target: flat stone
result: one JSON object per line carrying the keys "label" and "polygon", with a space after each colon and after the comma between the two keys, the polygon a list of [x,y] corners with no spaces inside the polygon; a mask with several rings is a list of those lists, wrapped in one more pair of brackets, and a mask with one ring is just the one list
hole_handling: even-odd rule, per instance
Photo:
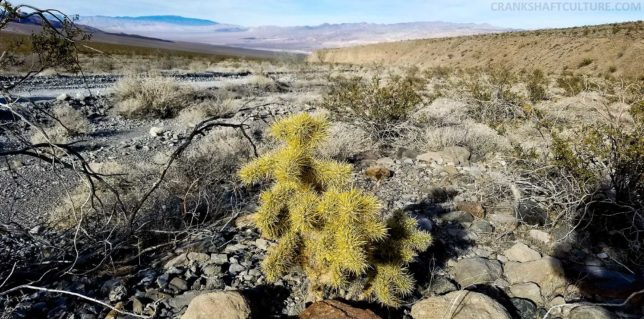
{"label": "flat stone", "polygon": [[475,257],[473,258],[467,258],[459,260],[454,268],[454,276],[456,280],[460,285],[462,289],[474,285],[478,284],[491,283],[501,277],[503,271],[500,262],[496,260],[491,260],[479,257]]}
{"label": "flat stone", "polygon": [[512,296],[520,298],[528,299],[535,303],[539,305],[543,305],[544,303],[539,286],[537,284],[530,282],[526,283],[522,283],[513,285],[509,287]]}
{"label": "flat stone", "polygon": [[235,263],[236,264],[231,264],[228,270],[228,272],[234,275],[239,273],[245,270],[245,269],[242,265]]}
{"label": "flat stone", "polygon": [[485,210],[481,204],[481,203],[477,202],[467,201],[463,201],[461,202],[457,202],[456,205],[456,209],[462,211],[468,212],[469,213],[476,218],[484,218],[485,216]]}
{"label": "flat stone", "polygon": [[227,254],[211,254],[211,260],[214,264],[221,265],[222,265],[228,262],[228,258]]}
{"label": "flat stone", "polygon": [[168,269],[177,267],[181,267],[186,265],[188,261],[187,255],[185,253],[177,256],[168,261],[163,267],[164,269]]}
{"label": "flat stone", "polygon": [[567,282],[564,275],[564,271],[561,262],[555,258],[547,256],[535,261],[521,263],[515,262],[509,262],[505,264],[505,275],[511,284],[528,283],[532,282],[540,286],[543,297],[549,297],[559,293],[563,293],[565,289]]}
{"label": "flat stone", "polygon": [[469,229],[476,233],[492,233],[494,230],[494,228],[488,221],[480,219],[472,222],[472,223]]}
{"label": "flat stone", "polygon": [[412,318],[417,319],[441,319],[445,318],[456,319],[510,319],[511,317],[505,308],[500,304],[491,298],[483,294],[465,290],[451,292],[442,296],[431,297],[420,300],[412,306],[411,313]]}
{"label": "flat stone", "polygon": [[440,219],[447,221],[462,222],[460,223],[467,222],[471,222],[475,219],[474,218],[471,214],[463,211],[454,211],[446,213],[440,216]]}
{"label": "flat stone", "polygon": [[262,238],[259,238],[255,240],[255,246],[262,250],[267,250],[269,245],[269,242],[266,240]]}
{"label": "flat stone", "polygon": [[517,226],[518,222],[518,220],[513,216],[501,214],[491,214],[487,216],[487,218],[495,227],[507,230],[511,229]]}
{"label": "flat stone", "polygon": [[169,288],[174,290],[177,291],[184,291],[188,290],[188,285],[186,281],[185,280],[178,277],[176,277],[171,280],[170,279]]}
{"label": "flat stone", "polygon": [[387,157],[385,157],[377,160],[376,159],[376,164],[388,167],[392,167],[395,165],[395,161],[391,158]]}
{"label": "flat stone", "polygon": [[514,245],[510,248],[504,251],[504,255],[511,261],[521,262],[525,262],[537,260],[541,258],[541,254],[524,244],[519,242]]}
{"label": "flat stone", "polygon": [[193,262],[204,263],[209,261],[210,260],[210,256],[208,254],[195,252],[191,252],[187,254],[188,261],[189,260]]}
{"label": "flat stone", "polygon": [[604,308],[597,306],[577,306],[571,310],[569,314],[568,319],[613,319],[617,318],[613,313]]}
{"label": "flat stone", "polygon": [[298,319],[382,319],[370,310],[356,308],[335,300],[325,300],[313,304],[306,309],[299,315]]}

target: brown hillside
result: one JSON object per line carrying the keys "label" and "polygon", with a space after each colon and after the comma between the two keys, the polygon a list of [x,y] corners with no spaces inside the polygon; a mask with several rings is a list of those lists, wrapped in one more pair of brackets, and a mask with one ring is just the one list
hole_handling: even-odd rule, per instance
{"label": "brown hillside", "polygon": [[433,67],[446,66],[466,68],[503,64],[515,70],[538,68],[550,73],[558,73],[563,70],[578,71],[586,73],[619,75],[627,77],[641,77],[644,73],[644,21],[594,26],[505,33],[384,43],[345,48],[319,50],[310,56],[310,62],[365,64],[379,63],[391,65],[415,65],[421,67]]}

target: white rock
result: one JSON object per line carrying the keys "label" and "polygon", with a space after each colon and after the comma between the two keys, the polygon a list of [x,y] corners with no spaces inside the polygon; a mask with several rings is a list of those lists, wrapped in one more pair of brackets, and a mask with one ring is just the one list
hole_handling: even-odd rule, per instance
{"label": "white rock", "polygon": [[213,318],[226,319],[245,319],[250,318],[251,310],[246,300],[239,292],[233,291],[226,292],[219,292],[204,294],[192,299],[185,313],[181,318],[184,319],[209,319]]}
{"label": "white rock", "polygon": [[528,283],[535,283],[540,286],[543,297],[548,297],[559,293],[563,293],[567,284],[561,262],[557,259],[552,257],[547,256],[538,260],[523,263],[513,262],[509,262],[504,265],[505,275],[511,284]]}
{"label": "white rock", "polygon": [[163,135],[163,134],[165,131],[163,127],[157,126],[153,126],[155,127],[150,128],[149,134],[153,137],[157,137]]}

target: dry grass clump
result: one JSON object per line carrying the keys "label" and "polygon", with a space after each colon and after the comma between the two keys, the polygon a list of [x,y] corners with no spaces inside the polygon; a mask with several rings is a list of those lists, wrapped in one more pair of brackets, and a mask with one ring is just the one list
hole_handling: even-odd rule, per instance
{"label": "dry grass clump", "polygon": [[31,138],[31,142],[34,144],[49,143],[60,144],[68,142],[70,138],[82,135],[88,132],[90,125],[89,121],[81,112],[66,104],[59,104],[54,106],[52,113],[52,117],[53,117],[51,126],[44,127],[42,131],[36,129]]}
{"label": "dry grass clump", "polygon": [[373,142],[368,133],[358,127],[346,123],[336,122],[331,124],[328,134],[328,138],[319,146],[318,153],[321,157],[338,160],[349,160],[355,155],[373,148]]}
{"label": "dry grass clump", "polygon": [[412,115],[413,120],[420,125],[424,125],[438,127],[454,125],[458,125],[468,118],[467,111],[467,106],[464,102],[455,100],[450,98],[438,98],[429,105],[422,108]]}
{"label": "dry grass clump", "polygon": [[277,83],[272,79],[262,74],[254,74],[247,79],[247,84],[252,87],[255,88],[265,91],[273,91],[278,88],[277,87]]}
{"label": "dry grass clump", "polygon": [[180,112],[177,118],[178,123],[183,123],[189,127],[193,127],[208,118],[234,112],[238,106],[234,99],[224,94],[221,95],[212,100],[207,100],[195,105],[192,105],[180,111]]}
{"label": "dry grass clump", "polygon": [[427,129],[424,137],[428,148],[432,150],[440,150],[446,147],[455,146],[459,146],[467,148],[475,158],[483,158],[489,154],[499,152],[505,152],[510,150],[510,145],[508,140],[486,125],[469,120],[467,120],[463,124],[440,127],[431,127]]}
{"label": "dry grass clump", "polygon": [[187,101],[186,96],[190,95],[191,90],[185,86],[181,85],[174,79],[156,75],[150,76],[128,75],[123,78],[116,83],[113,90],[116,101],[116,111],[120,114],[127,117],[156,117],[167,118],[175,116],[179,111],[187,106]]}
{"label": "dry grass clump", "polygon": [[251,146],[241,133],[229,128],[220,128],[214,130],[191,146],[169,173],[168,180],[164,187],[170,193],[178,197],[181,203],[180,210],[183,215],[189,214],[198,220],[202,220],[206,218],[215,218],[230,210],[231,205],[235,205],[238,199],[238,195],[234,187],[234,172],[252,156]]}

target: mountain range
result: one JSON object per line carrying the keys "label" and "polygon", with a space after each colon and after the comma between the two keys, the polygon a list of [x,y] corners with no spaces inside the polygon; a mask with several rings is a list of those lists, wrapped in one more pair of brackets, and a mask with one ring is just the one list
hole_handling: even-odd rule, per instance
{"label": "mountain range", "polygon": [[76,23],[100,29],[106,32],[130,34],[176,41],[193,42],[253,49],[274,50],[308,53],[318,49],[351,46],[382,42],[479,34],[505,32],[515,30],[484,24],[440,22],[442,21],[387,24],[359,23],[325,24],[314,26],[268,26],[250,27],[221,23],[214,21],[173,16],[115,17],[101,16],[80,16]]}

